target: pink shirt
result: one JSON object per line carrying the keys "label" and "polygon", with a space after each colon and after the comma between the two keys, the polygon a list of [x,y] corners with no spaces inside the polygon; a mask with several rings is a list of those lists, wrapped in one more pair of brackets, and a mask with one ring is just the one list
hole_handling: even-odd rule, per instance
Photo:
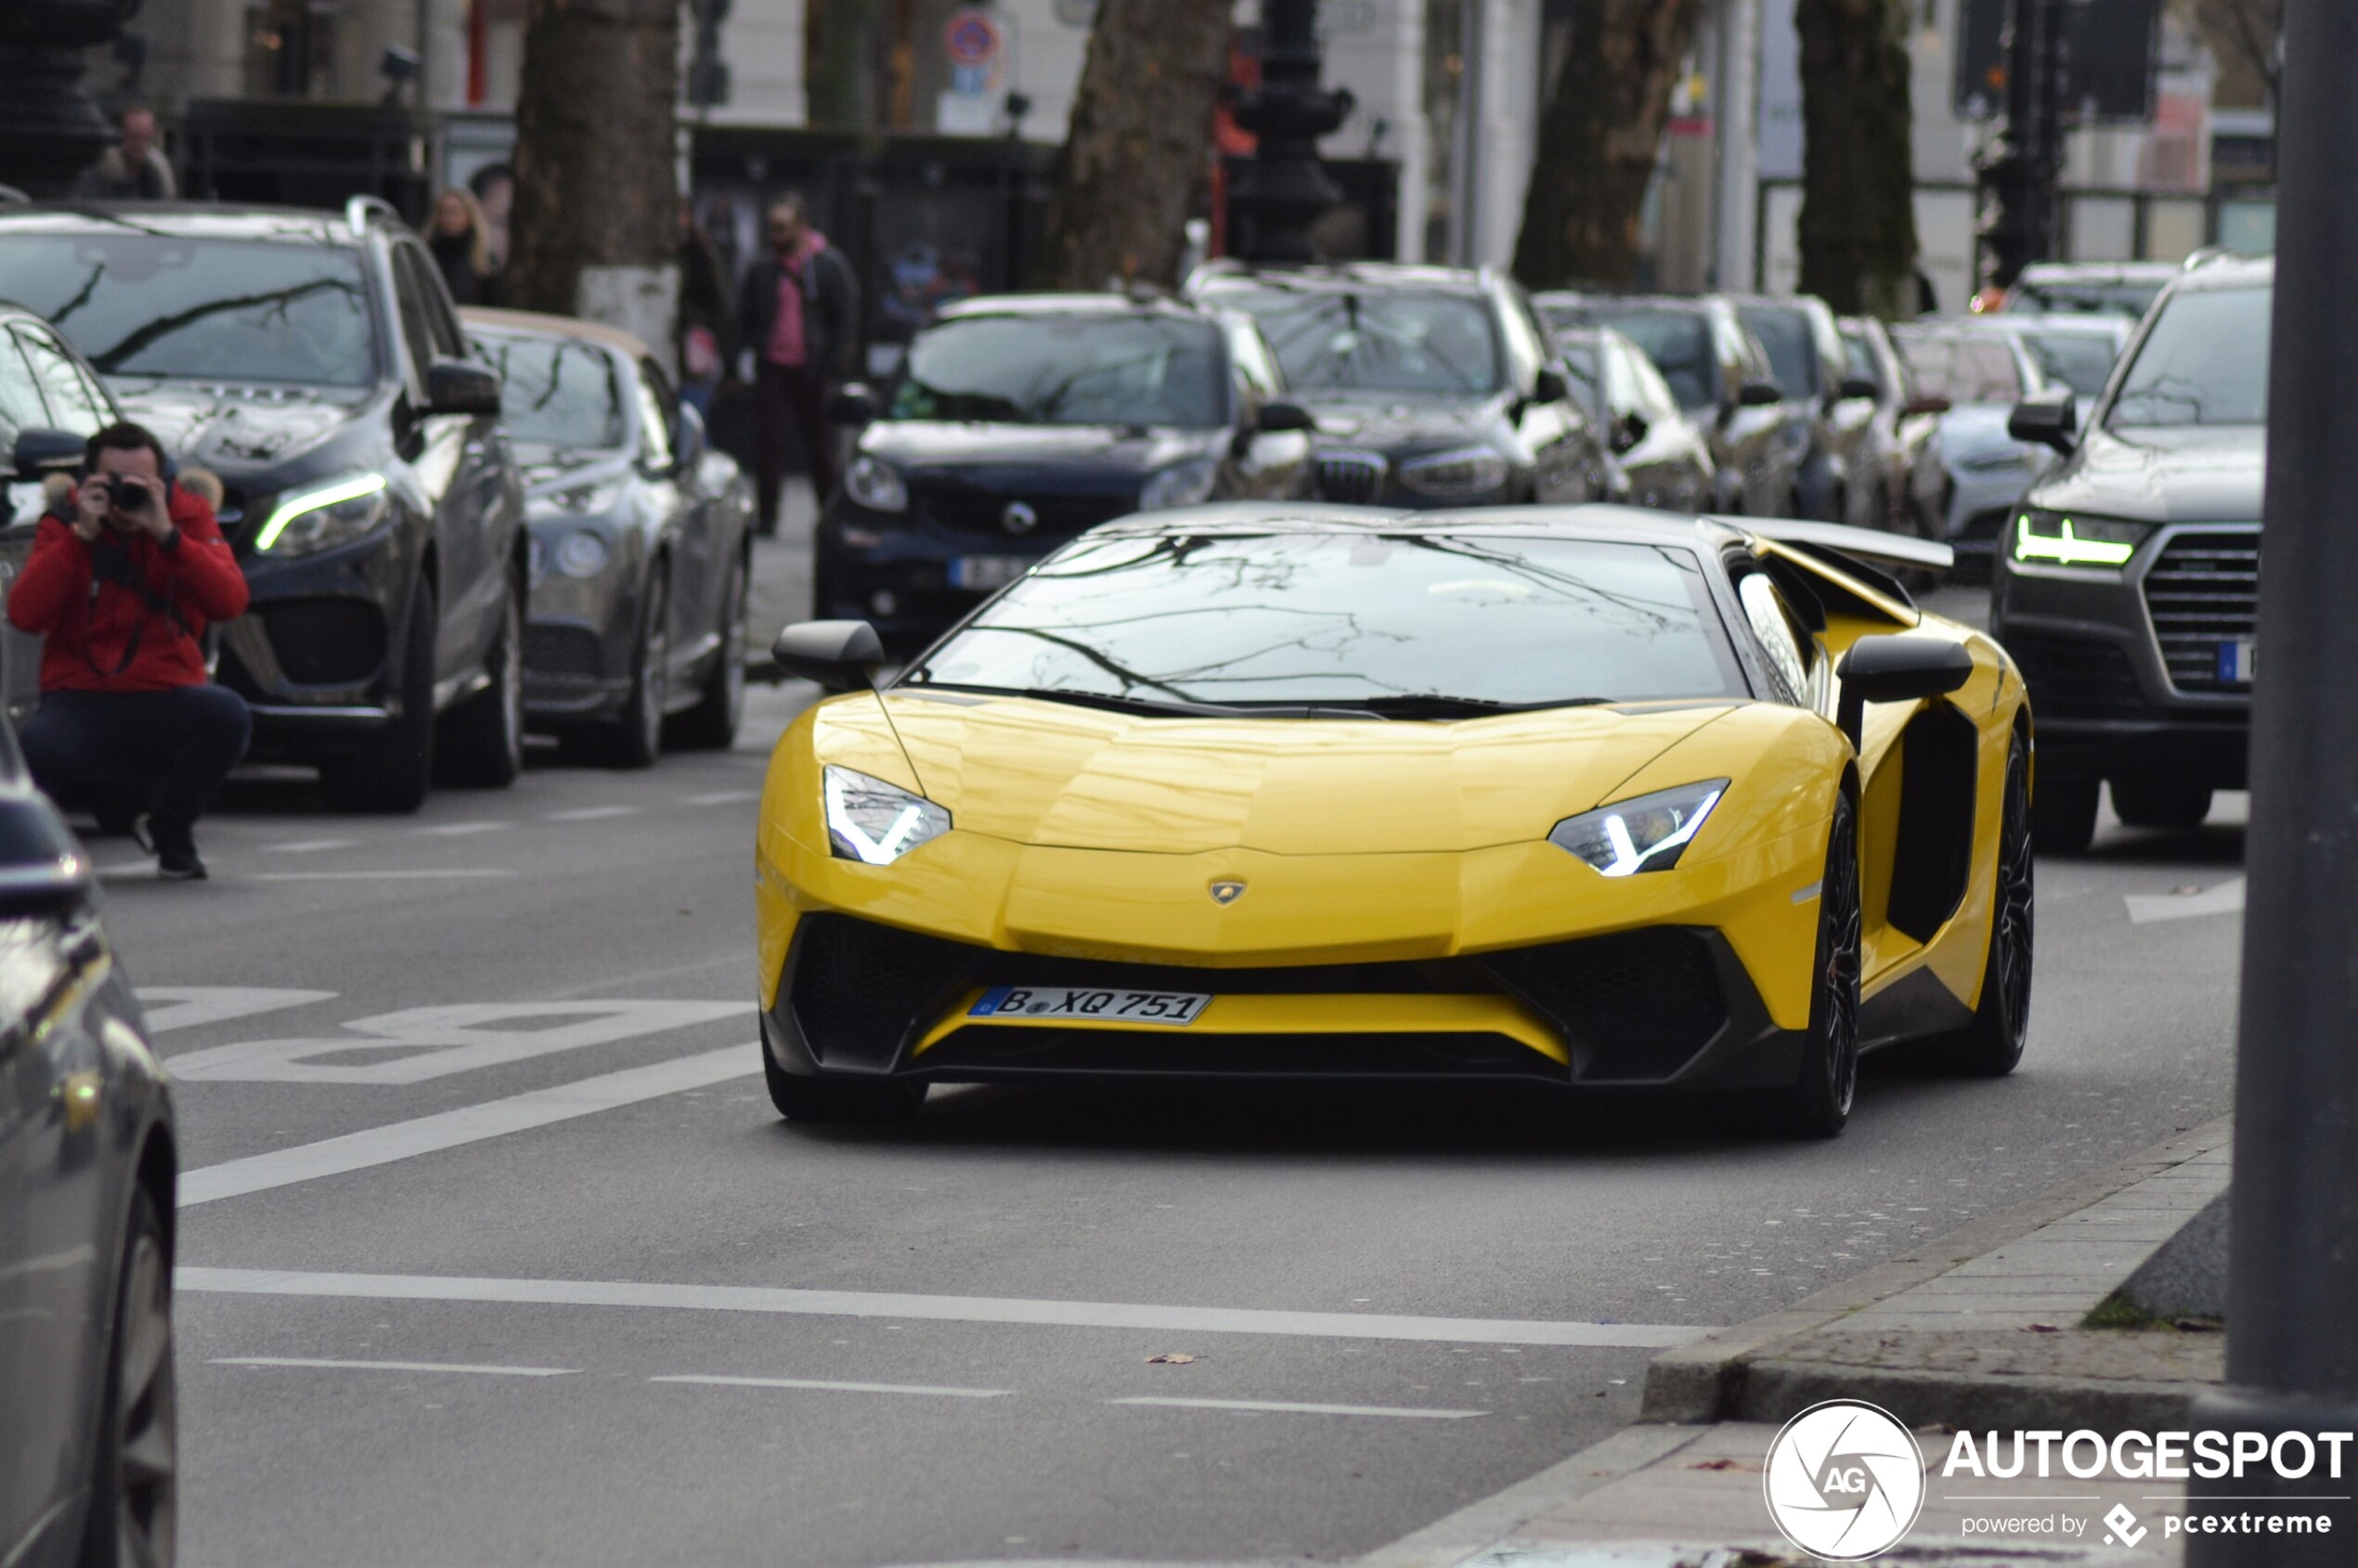
{"label": "pink shirt", "polygon": [[784,366],[802,366],[807,359],[803,316],[803,295],[797,271],[782,266],[779,276],[777,307],[765,348],[765,356],[769,362]]}

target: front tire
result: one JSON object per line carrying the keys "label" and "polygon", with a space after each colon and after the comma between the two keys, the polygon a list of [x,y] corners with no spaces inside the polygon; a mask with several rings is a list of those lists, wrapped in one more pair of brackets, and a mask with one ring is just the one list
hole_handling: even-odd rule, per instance
{"label": "front tire", "polygon": [[151,1196],[142,1187],[134,1192],[128,1224],[89,1492],[79,1568],[147,1568],[172,1563],[175,1555],[177,1497],[176,1390],[172,1344],[170,1251],[161,1217]]}
{"label": "front tire", "polygon": [[433,776],[435,731],[434,697],[437,617],[433,589],[421,579],[413,590],[404,634],[400,683],[401,712],[374,733],[354,753],[324,759],[320,766],[321,783],[330,806],[336,810],[377,814],[413,814],[425,800]]}
{"label": "front tire", "polygon": [[792,1074],[778,1067],[766,1046],[760,1046],[766,1082],[775,1109],[788,1121],[837,1123],[879,1123],[910,1120],[920,1111],[928,1087],[922,1082],[830,1079]]}
{"label": "front tire", "polygon": [[2029,821],[2028,762],[2022,745],[2017,741],[2012,749],[2005,780],[1997,869],[1998,881],[1990,940],[1976,1017],[1967,1027],[1936,1044],[1934,1059],[1941,1069],[1966,1076],[2002,1077],[2019,1064],[2026,1043],[2033,964],[2034,845]]}
{"label": "front tire", "polygon": [[1798,1079],[1781,1094],[1773,1110],[1778,1128],[1795,1137],[1832,1138],[1844,1131],[1855,1099],[1859,1062],[1859,1029],[1861,919],[1856,808],[1846,794],[1839,797],[1829,834],[1825,870],[1820,883],[1809,1023]]}

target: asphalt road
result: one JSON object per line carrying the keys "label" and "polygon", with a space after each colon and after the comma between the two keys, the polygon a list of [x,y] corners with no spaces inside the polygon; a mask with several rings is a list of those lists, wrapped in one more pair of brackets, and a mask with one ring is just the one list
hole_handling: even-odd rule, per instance
{"label": "asphalt road", "polygon": [[1759,1313],[2220,1113],[2228,1105],[2241,829],[2144,836],[2108,825],[2091,856],[2041,865],[2035,1025],[2024,1069],[1999,1083],[1873,1075],[1848,1134],[1832,1144],[1781,1144],[1676,1112],[1586,1108],[1518,1094],[939,1090],[918,1123],[891,1131],[790,1127],[774,1118],[756,1073],[749,849],[764,750],[809,689],[758,691],[745,747],[628,775],[538,762],[512,792],[438,794],[415,821],[330,817],[296,775],[243,779],[203,834],[212,883],[156,885],[121,840],[95,846],[110,876],[106,917],[179,1080],[186,1178],[181,1263],[185,1563],[200,1568],[298,1564],[867,1564],[1073,1558],[1198,1562],[1347,1557],[1552,1465],[1629,1419],[1651,1347]]}

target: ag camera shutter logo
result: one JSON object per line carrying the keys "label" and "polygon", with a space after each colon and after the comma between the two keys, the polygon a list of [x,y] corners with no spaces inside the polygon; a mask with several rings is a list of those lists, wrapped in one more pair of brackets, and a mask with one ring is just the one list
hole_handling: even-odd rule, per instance
{"label": "ag camera shutter logo", "polygon": [[1772,1520],[1795,1548],[1833,1562],[1856,1562],[1874,1557],[1900,1542],[1917,1523],[1926,1490],[1925,1465],[1913,1435],[1887,1411],[1862,1402],[1837,1399],[1815,1406],[1788,1421],[1771,1444],[1763,1481],[1765,1500]]}

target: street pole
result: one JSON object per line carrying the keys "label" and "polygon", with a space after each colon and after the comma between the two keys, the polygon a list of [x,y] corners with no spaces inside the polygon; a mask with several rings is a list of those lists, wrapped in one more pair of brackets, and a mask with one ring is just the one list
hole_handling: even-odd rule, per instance
{"label": "street pole", "polygon": [[[2260,616],[2273,662],[2255,692],[2231,1222],[2228,1390],[2196,1403],[2194,1428],[2279,1433],[2358,1431],[2358,719],[2345,677],[2358,666],[2358,467],[2347,460],[2358,438],[2358,275],[2347,264],[2358,245],[2358,100],[2347,89],[2358,67],[2358,8],[2345,0],[2291,0],[2287,6],[2278,231]],[[2296,1503],[2289,1510],[2334,1516],[2332,1535],[2188,1535],[2192,1568],[2308,1568],[2350,1562],[2358,1518],[2347,1505]],[[2195,1510],[2210,1497],[2352,1494],[2352,1444],[2339,1474],[2278,1480],[2273,1466],[2189,1487]],[[2212,1501],[2207,1512],[2251,1511],[2251,1503]]]}
{"label": "street pole", "polygon": [[1354,103],[1348,90],[1319,88],[1322,53],[1316,33],[1316,0],[1268,0],[1263,8],[1264,37],[1259,85],[1239,94],[1234,112],[1237,124],[1257,136],[1256,152],[1231,191],[1230,207],[1242,220],[1238,254],[1254,261],[1307,262],[1316,258],[1311,226],[1341,199],[1341,192],[1324,170],[1315,142],[1342,124]]}

